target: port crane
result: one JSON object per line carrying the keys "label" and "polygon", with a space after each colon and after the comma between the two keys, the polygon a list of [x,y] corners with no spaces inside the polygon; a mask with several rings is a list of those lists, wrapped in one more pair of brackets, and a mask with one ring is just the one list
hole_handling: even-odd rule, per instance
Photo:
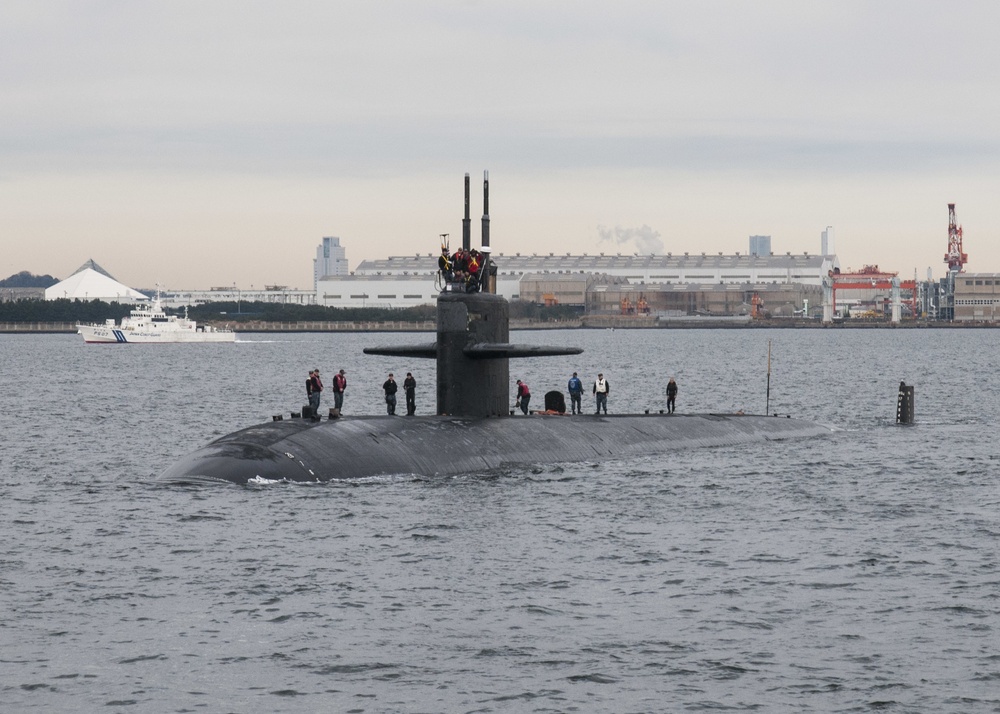
{"label": "port crane", "polygon": [[946,319],[954,319],[954,297],[956,276],[963,271],[969,256],[963,252],[963,244],[962,227],[957,224],[955,209],[955,204],[948,204],[949,214],[948,243],[948,251],[943,257],[948,266],[946,293],[945,299],[947,306],[942,309],[943,315]]}
{"label": "port crane", "polygon": [[964,271],[964,267],[968,260],[968,256],[963,252],[962,233],[962,227],[957,222],[955,208],[955,204],[948,204],[949,214],[948,245],[948,252],[944,255],[944,260],[948,265],[948,269],[950,273],[958,273]]}

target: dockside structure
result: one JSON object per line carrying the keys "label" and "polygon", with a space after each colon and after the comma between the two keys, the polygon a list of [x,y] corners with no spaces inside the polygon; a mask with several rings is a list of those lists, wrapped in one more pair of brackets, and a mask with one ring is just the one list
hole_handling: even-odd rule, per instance
{"label": "dockside structure", "polygon": [[[823,276],[840,265],[836,257],[809,254],[731,255],[718,254],[646,255],[596,254],[499,254],[495,256],[502,259],[497,277],[497,293],[509,300],[537,299],[524,291],[540,276],[561,276],[564,284],[616,285],[673,286],[669,291],[687,290],[700,291],[705,286],[730,285],[803,285],[821,287]],[[348,276],[326,276],[317,282],[317,304],[335,307],[405,307],[433,303],[436,296],[437,255],[429,253],[364,261]],[[558,304],[585,304],[585,297],[577,287],[573,287],[576,297],[557,299]]]}
{"label": "dockside structure", "polygon": [[954,278],[954,321],[959,322],[995,322],[1000,320],[1000,273],[958,273]]}

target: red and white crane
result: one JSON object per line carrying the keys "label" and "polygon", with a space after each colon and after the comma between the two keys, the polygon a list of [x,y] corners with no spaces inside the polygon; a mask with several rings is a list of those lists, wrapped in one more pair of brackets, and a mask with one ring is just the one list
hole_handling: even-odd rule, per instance
{"label": "red and white crane", "polygon": [[962,238],[962,228],[957,223],[955,209],[955,204],[948,204],[949,214],[948,251],[944,256],[944,260],[948,265],[948,269],[950,273],[958,273],[963,271],[968,258],[967,254],[963,253]]}

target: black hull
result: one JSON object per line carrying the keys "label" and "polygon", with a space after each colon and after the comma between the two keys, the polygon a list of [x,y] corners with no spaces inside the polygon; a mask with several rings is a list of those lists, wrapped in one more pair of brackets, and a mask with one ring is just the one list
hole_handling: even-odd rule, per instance
{"label": "black hull", "polygon": [[594,416],[543,415],[466,418],[441,416],[399,417],[386,416],[350,417],[316,423],[308,420],[269,422],[224,436],[187,456],[161,473],[160,479],[175,482],[214,480],[242,484],[259,479],[310,482],[359,479],[398,474],[414,474],[426,477],[488,472],[503,467],[553,463],[592,462],[664,454],[681,449],[820,436],[832,433],[829,427],[796,419],[748,415],[649,415]]}

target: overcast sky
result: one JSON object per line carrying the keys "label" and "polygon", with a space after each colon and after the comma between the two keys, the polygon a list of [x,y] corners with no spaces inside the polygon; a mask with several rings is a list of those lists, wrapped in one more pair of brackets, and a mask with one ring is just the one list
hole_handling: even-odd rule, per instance
{"label": "overcast sky", "polygon": [[750,234],[770,234],[774,252],[819,252],[821,230],[833,225],[843,268],[873,263],[908,276],[944,275],[948,202],[956,203],[972,271],[1000,271],[1000,2],[802,0],[602,2],[489,2],[171,1],[60,2],[4,0],[0,13],[0,278],[22,270],[64,278],[91,257],[124,283],[137,287],[200,288],[223,285],[312,287],[312,260],[322,236],[340,236],[352,269],[363,259],[438,251],[438,233],[461,237],[463,173],[473,175],[473,235],[478,243],[482,170],[490,170],[492,243],[498,252],[745,252]]}

